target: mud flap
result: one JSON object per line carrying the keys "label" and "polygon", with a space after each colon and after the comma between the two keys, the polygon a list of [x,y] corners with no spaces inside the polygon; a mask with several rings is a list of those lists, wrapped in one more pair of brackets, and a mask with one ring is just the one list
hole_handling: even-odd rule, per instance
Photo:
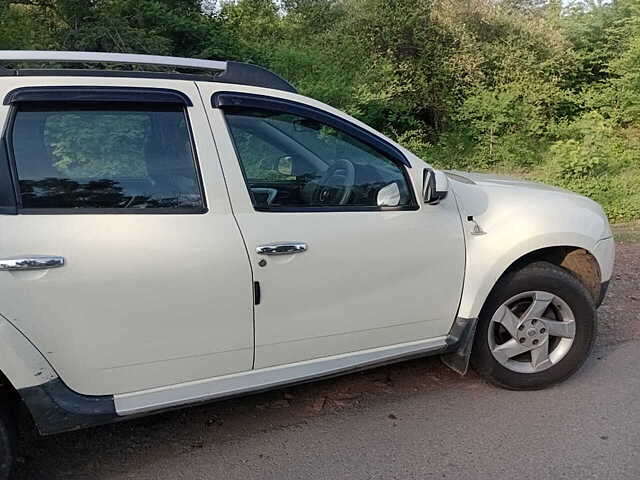
{"label": "mud flap", "polygon": [[465,375],[468,369],[469,361],[473,345],[478,319],[457,318],[450,332],[448,343],[450,342],[447,352],[441,355],[442,362],[448,367],[461,375]]}

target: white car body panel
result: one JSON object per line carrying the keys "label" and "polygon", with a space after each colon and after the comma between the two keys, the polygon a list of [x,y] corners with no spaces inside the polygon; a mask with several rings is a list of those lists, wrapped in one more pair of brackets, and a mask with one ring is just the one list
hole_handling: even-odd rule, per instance
{"label": "white car body panel", "polygon": [[[489,293],[502,274],[516,261],[526,254],[543,248],[567,246],[585,249],[596,257],[600,265],[603,281],[610,280],[613,263],[613,252],[594,248],[600,240],[612,237],[608,222],[600,206],[585,197],[545,185],[475,174],[459,173],[450,178],[450,188],[457,198],[463,218],[471,216],[486,234],[473,235],[474,222],[465,222],[467,242],[467,265],[464,290],[458,315],[467,318],[477,317]],[[475,182],[471,184],[456,179],[456,175]]]}
{"label": "white car body panel", "polygon": [[598,242],[593,249],[592,253],[597,260],[600,266],[601,274],[603,281],[610,281],[612,277],[615,258],[615,241],[612,235]]}
{"label": "white car body panel", "polygon": [[[255,368],[262,368],[442,336],[448,333],[455,318],[462,286],[464,270],[464,238],[455,200],[449,197],[437,207],[421,205],[414,211],[324,212],[287,213],[255,211],[221,110],[209,108],[210,121],[223,167],[232,204],[252,261],[254,278],[261,283],[264,301],[255,308]],[[257,264],[263,257],[256,254],[256,247],[278,241],[300,241],[308,244],[308,251],[302,254],[266,259],[268,265],[263,268]],[[248,89],[201,82],[199,86],[206,105],[216,91],[243,91]],[[299,96],[289,95],[299,102],[323,106]],[[410,172],[422,174],[422,168],[415,167]],[[346,116],[334,110],[335,115]]]}
{"label": "white car body panel", "polygon": [[[37,254],[65,256],[66,264],[63,268],[37,271],[0,272],[0,288],[4,298],[0,310],[42,353],[70,389],[86,395],[103,395],[137,390],[232,373],[251,369],[253,358],[253,324],[251,272],[243,242],[232,214],[208,123],[193,82],[153,80],[153,86],[180,90],[190,97],[194,105],[189,111],[209,207],[207,214],[106,215],[96,214],[5,215],[1,217],[3,234],[0,243],[0,258]],[[40,85],[103,85],[104,80],[96,78],[17,77],[0,80],[0,99],[17,87]],[[149,86],[149,80],[131,79],[112,79],[112,86]],[[2,106],[2,118],[8,108]]]}

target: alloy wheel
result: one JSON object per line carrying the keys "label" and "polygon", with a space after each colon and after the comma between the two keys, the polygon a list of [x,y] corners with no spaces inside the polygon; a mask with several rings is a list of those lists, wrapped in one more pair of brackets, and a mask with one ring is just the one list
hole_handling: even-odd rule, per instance
{"label": "alloy wheel", "polygon": [[489,348],[494,358],[502,365],[512,371],[520,373],[535,373],[546,370],[563,359],[571,349],[576,333],[576,324],[574,314],[566,302],[552,293],[541,291],[528,291],[511,297],[498,308],[491,319],[488,331]]}

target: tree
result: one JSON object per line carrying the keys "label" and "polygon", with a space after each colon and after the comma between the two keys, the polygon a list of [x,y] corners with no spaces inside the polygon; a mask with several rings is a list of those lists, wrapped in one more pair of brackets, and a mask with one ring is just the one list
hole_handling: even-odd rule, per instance
{"label": "tree", "polygon": [[197,0],[8,0],[13,12],[24,11],[32,18],[49,29],[55,44],[50,47],[65,50],[82,50],[170,54],[189,56],[198,56],[204,49],[206,44],[215,40],[216,32],[210,20],[203,13]]}

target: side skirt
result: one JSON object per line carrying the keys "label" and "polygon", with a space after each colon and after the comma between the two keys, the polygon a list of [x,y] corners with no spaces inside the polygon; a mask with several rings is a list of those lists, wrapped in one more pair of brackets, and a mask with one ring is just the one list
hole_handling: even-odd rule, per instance
{"label": "side skirt", "polygon": [[388,347],[341,355],[288,365],[267,368],[220,377],[114,396],[115,405],[118,415],[132,415],[162,409],[263,391],[287,385],[307,382],[368,368],[417,356],[441,353],[447,349],[446,336],[437,338]]}
{"label": "side skirt", "polygon": [[448,353],[455,355],[467,348],[475,330],[475,319],[457,319],[449,335],[389,347],[385,347],[292,364],[250,371],[219,377],[129,393],[103,396],[88,396],[77,393],[68,388],[59,377],[40,385],[19,390],[22,400],[30,412],[41,434],[46,435],[114,422],[150,413],[173,409],[188,405],[233,397],[323,379],[419,357]]}

